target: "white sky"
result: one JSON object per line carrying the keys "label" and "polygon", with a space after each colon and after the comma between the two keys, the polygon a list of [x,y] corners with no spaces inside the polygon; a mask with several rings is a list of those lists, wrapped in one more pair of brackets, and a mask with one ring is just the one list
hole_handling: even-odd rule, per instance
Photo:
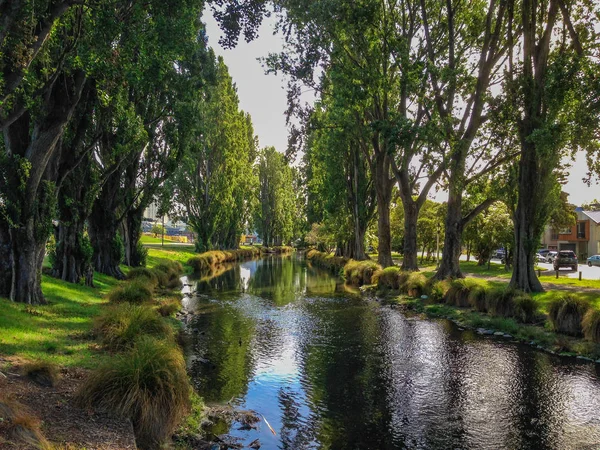
{"label": "white sky", "polygon": [[[203,18],[206,24],[209,45],[213,48],[216,54],[222,56],[237,87],[240,101],[240,107],[251,115],[255,133],[258,137],[260,147],[273,146],[282,153],[286,150],[288,132],[285,121],[285,112],[287,105],[285,82],[282,75],[266,75],[261,63],[257,59],[283,50],[283,39],[273,34],[275,18],[267,18],[262,25],[257,39],[247,44],[242,37],[235,49],[225,50],[217,43],[221,33],[208,8]],[[563,189],[570,194],[569,201],[574,204],[579,205],[600,197],[600,187],[595,183],[589,188],[581,181],[588,170],[584,155],[580,152],[572,164],[567,184]],[[440,202],[448,197],[440,191],[434,198]]]}

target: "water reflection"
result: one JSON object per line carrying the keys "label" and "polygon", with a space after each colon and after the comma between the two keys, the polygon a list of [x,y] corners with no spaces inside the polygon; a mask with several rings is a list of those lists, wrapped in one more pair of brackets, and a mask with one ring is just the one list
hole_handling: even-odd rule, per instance
{"label": "water reflection", "polygon": [[308,266],[295,256],[266,258],[229,267],[217,277],[197,281],[192,306],[200,312],[194,317],[194,354],[192,371],[196,387],[207,402],[233,402],[243,408],[255,409],[266,417],[278,434],[274,437],[264,425],[257,431],[230,430],[247,444],[259,437],[264,448],[301,449],[491,448],[528,449],[595,448],[600,441],[600,384],[596,367],[537,352],[528,347],[458,331],[451,323],[409,319],[399,313],[345,292],[338,281],[328,273]]}

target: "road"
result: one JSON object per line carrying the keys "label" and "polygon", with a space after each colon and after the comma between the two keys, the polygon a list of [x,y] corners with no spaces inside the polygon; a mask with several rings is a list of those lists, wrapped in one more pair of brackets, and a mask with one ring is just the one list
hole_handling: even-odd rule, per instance
{"label": "road", "polygon": [[[600,267],[597,266],[589,267],[585,261],[579,264],[577,272],[567,268],[561,268],[559,271],[559,277],[565,276],[571,278],[578,278],[580,270],[582,273],[582,279],[596,280],[600,280]],[[539,266],[548,270],[545,274],[555,274],[552,264],[540,263]]]}

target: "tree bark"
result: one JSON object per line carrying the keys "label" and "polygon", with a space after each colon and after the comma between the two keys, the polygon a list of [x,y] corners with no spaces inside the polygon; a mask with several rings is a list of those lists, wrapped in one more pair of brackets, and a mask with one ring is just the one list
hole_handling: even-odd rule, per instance
{"label": "tree bark", "polygon": [[384,268],[394,265],[391,254],[390,208],[393,184],[393,180],[390,177],[390,163],[387,156],[383,153],[379,153],[376,157],[376,175],[374,179],[377,201],[378,223],[378,237],[379,241],[378,248],[378,262]]}
{"label": "tree bark", "polygon": [[402,270],[405,271],[418,271],[418,262],[417,258],[418,254],[417,237],[417,229],[418,213],[419,213],[416,202],[412,201],[403,201],[404,219],[404,240]]}
{"label": "tree bark", "polygon": [[462,278],[464,277],[460,269],[461,241],[463,228],[462,207],[462,189],[457,189],[451,179],[445,226],[445,231],[444,244],[440,266],[434,277],[438,280],[442,280],[448,278]]}

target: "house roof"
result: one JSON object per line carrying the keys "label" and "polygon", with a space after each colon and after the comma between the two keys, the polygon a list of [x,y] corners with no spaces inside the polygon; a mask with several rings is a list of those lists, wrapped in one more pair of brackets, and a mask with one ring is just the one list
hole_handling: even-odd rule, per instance
{"label": "house roof", "polygon": [[597,224],[600,224],[600,211],[580,211],[592,220]]}

